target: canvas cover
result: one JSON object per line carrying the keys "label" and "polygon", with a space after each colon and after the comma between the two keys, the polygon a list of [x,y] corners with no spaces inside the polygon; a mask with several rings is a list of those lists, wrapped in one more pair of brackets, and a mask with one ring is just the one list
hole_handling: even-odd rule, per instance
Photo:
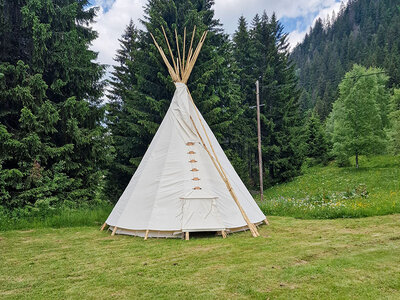
{"label": "canvas cover", "polygon": [[[116,233],[143,236],[145,230],[149,230],[149,236],[160,237],[176,236],[185,231],[213,231],[246,228],[247,225],[239,209],[202,144],[190,118],[191,116],[201,136],[205,136],[202,125],[198,119],[196,109],[191,99],[185,84],[177,82],[175,93],[167,113],[134,175],[106,221],[110,228],[118,227]],[[201,114],[199,115],[223,169],[235,192],[240,203],[251,222],[257,224],[266,219],[254,200],[232,166]]]}

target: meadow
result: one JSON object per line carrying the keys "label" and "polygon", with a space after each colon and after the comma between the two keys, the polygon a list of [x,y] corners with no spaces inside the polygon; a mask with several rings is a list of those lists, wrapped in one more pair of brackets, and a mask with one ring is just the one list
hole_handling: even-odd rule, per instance
{"label": "meadow", "polygon": [[188,241],[177,239],[150,239],[145,241],[141,238],[120,235],[111,237],[109,232],[100,232],[99,227],[47,228],[19,231],[0,231],[0,249],[2,256],[0,267],[0,299],[123,299],[151,298],[166,299],[346,299],[400,299],[400,214],[356,219],[316,220],[303,220],[287,217],[270,217],[270,226],[263,225],[259,228],[261,236],[255,239],[247,232],[233,234],[224,239],[212,236],[193,237]]}
{"label": "meadow", "polygon": [[316,166],[309,168],[304,168],[302,176],[297,177],[293,181],[275,186],[266,190],[264,194],[264,201],[260,202],[257,196],[258,204],[267,215],[288,216],[310,219],[324,219],[358,217],[363,217],[396,213],[400,213],[400,156],[386,156],[360,157],[360,168],[356,169],[354,165],[344,168],[337,167],[333,161],[327,166]]}

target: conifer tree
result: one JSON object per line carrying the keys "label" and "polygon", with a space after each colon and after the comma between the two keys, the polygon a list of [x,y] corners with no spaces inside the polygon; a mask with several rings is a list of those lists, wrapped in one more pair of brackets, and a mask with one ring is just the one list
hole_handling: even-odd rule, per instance
{"label": "conifer tree", "polygon": [[141,160],[143,154],[146,150],[149,139],[144,137],[143,132],[153,132],[153,128],[157,126],[157,123],[151,122],[152,118],[147,109],[144,95],[138,93],[138,82],[137,78],[138,70],[138,65],[136,61],[138,59],[139,39],[139,32],[135,27],[131,20],[120,40],[120,49],[117,50],[117,54],[115,60],[117,64],[114,68],[111,79],[110,102],[107,107],[108,115],[108,126],[112,134],[112,142],[115,152],[115,157],[112,164],[109,167],[109,176],[107,182],[107,194],[112,199],[117,199],[120,195],[121,191],[125,188]]}
{"label": "conifer tree", "polygon": [[247,105],[253,105],[255,97],[254,81],[254,77],[252,73],[252,70],[254,66],[254,60],[252,56],[254,55],[254,51],[252,51],[252,48],[250,36],[246,19],[242,15],[238,22],[238,28],[234,34],[233,39],[234,45],[233,49],[234,57],[238,66],[240,90],[242,95],[242,104]]}
{"label": "conifer tree", "polygon": [[[0,45],[0,92],[2,101],[0,114],[1,132],[0,177],[1,189],[7,193],[2,194],[1,205],[12,207],[28,205],[50,205],[89,203],[98,198],[102,184],[103,168],[109,157],[104,127],[101,124],[105,112],[100,105],[102,93],[102,84],[100,80],[103,73],[103,67],[93,62],[98,55],[89,50],[89,44],[97,36],[88,26],[95,15],[95,9],[85,9],[89,1],[83,0],[54,1],[17,0],[11,5],[6,1],[2,22],[8,28],[0,35],[12,37],[8,42]],[[11,45],[15,45],[18,51],[14,51]]]}
{"label": "conifer tree", "polygon": [[319,116],[314,112],[312,112],[305,125],[305,135],[304,137],[306,145],[305,156],[311,159],[316,163],[326,163],[328,158],[328,143],[326,138],[325,133],[321,124]]}
{"label": "conifer tree", "polygon": [[271,182],[280,182],[289,180],[299,174],[302,162],[302,149],[300,137],[301,124],[299,117],[299,111],[298,100],[300,95],[297,85],[297,79],[294,71],[294,67],[289,58],[287,38],[287,34],[283,33],[283,28],[274,14],[269,19],[265,12],[259,20],[255,19],[253,23],[252,33],[255,52],[255,78],[260,78],[260,97],[265,105],[262,109],[262,135],[263,159],[268,170],[268,174]]}
{"label": "conifer tree", "polygon": [[258,174],[257,167],[252,167],[258,165],[257,150],[257,136],[256,109],[248,109],[255,104],[255,81],[260,80],[260,96],[262,105],[261,110],[262,143],[263,159],[266,170],[264,173],[270,178],[264,181],[267,185],[288,180],[299,174],[302,158],[302,147],[300,139],[300,126],[298,101],[300,94],[297,88],[297,79],[294,72],[294,67],[289,59],[287,35],[283,33],[283,27],[273,14],[270,19],[265,12],[261,17],[257,14],[252,21],[248,30],[245,18],[240,17],[238,27],[233,39],[234,45],[234,56],[237,61],[240,78],[239,82],[242,93],[242,104],[245,109],[242,122],[243,142],[244,146],[241,152],[242,159],[246,160],[248,164],[248,170],[253,182],[257,182]]}
{"label": "conifer tree", "polygon": [[240,87],[241,105],[244,111],[243,116],[237,121],[241,134],[241,141],[242,147],[238,149],[237,160],[241,160],[241,163],[243,170],[238,172],[243,180],[248,186],[253,185],[257,169],[256,170],[257,163],[256,158],[254,155],[257,150],[257,137],[255,134],[257,126],[255,122],[256,118],[256,111],[254,108],[256,96],[255,93],[255,84],[253,71],[254,63],[254,51],[252,51],[252,42],[246,19],[242,15],[238,22],[238,28],[233,37],[233,53],[238,69],[238,74],[239,76],[238,83]]}

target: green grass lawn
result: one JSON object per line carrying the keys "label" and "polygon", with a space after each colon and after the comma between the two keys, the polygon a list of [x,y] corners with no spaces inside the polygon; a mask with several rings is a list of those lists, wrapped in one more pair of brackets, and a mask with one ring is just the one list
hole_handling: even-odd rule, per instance
{"label": "green grass lawn", "polygon": [[319,166],[304,169],[304,174],[296,178],[291,182],[275,186],[266,190],[264,194],[264,201],[259,204],[265,213],[269,215],[291,216],[299,218],[318,218],[322,219],[346,217],[360,217],[400,213],[400,156],[391,156],[360,157],[360,169],[353,167],[339,168],[333,163],[325,167]]}
{"label": "green grass lawn", "polygon": [[271,226],[260,226],[261,237],[254,238],[247,232],[233,234],[224,239],[220,237],[197,237],[190,240],[143,239],[129,236],[119,236],[111,237],[109,232],[100,232],[97,227],[82,227],[54,229],[47,228],[22,231],[0,231],[0,299],[123,299],[146,298],[177,299],[247,299],[400,299],[400,215],[389,215],[361,219],[303,220],[287,217],[270,217]]}

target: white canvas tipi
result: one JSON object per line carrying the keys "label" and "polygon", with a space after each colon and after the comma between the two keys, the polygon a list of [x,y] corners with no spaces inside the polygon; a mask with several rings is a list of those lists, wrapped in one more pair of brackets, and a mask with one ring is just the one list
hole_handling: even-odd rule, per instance
{"label": "white canvas tipi", "polygon": [[[215,231],[221,233],[224,238],[226,233],[250,229],[254,237],[259,235],[256,226],[267,219],[261,211],[230,163],[215,137],[195,105],[186,85],[187,80],[207,34],[203,34],[195,51],[192,51],[194,29],[187,59],[185,51],[178,61],[171,66],[162,49],[154,39],[156,46],[160,52],[176,85],[176,90],[169,108],[160,126],[138,168],[102,228],[108,225],[112,233],[133,235],[147,237],[189,237],[189,232],[206,231]],[[167,37],[166,39],[172,59],[175,62]]]}

